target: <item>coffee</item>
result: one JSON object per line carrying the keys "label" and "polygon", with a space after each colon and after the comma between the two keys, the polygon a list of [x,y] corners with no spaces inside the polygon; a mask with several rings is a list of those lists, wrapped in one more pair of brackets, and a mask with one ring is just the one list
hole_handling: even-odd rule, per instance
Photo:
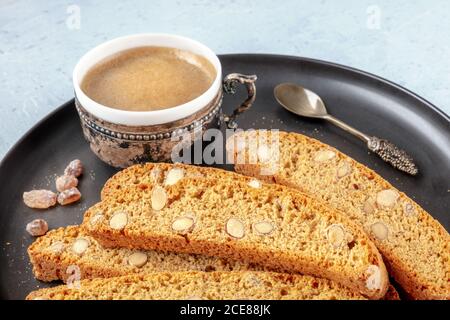
{"label": "coffee", "polygon": [[188,51],[172,48],[152,46],[148,47],[140,47],[122,51],[107,58],[93,66],[84,77],[81,84],[81,88],[85,94],[98,103],[112,108],[130,111],[148,111],[166,109],[185,103],[196,98],[204,93],[212,84],[216,76],[216,71],[213,65],[206,58]]}

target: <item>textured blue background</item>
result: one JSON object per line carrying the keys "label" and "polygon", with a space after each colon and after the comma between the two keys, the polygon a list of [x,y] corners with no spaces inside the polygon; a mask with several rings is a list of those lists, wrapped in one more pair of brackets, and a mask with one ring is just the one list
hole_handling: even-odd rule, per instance
{"label": "textured blue background", "polygon": [[[271,0],[245,1],[100,1],[22,0],[18,1],[0,0],[0,158],[24,132],[49,112],[72,97],[71,72],[79,57],[90,48],[104,41],[118,36],[141,32],[162,32],[179,34],[194,38],[206,44],[218,53],[233,53],[244,52],[290,54],[327,60],[366,70],[398,83],[424,97],[446,112],[450,114],[450,1],[444,0],[370,0],[275,1]],[[79,26],[76,19],[76,13],[79,8],[80,14]]]}

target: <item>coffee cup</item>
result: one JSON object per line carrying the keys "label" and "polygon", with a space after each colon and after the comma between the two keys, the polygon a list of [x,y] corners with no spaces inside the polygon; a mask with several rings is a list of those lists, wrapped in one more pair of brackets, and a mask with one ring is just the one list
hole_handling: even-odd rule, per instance
{"label": "coffee cup", "polygon": [[[83,133],[90,146],[91,150],[102,160],[112,166],[122,168],[138,163],[149,162],[171,162],[173,157],[173,150],[179,142],[178,137],[192,136],[192,142],[209,128],[218,128],[223,124],[230,128],[236,128],[236,117],[251,107],[255,99],[256,91],[255,82],[257,76],[233,73],[222,78],[222,66],[216,54],[206,46],[194,40],[184,37],[166,34],[137,34],[114,39],[99,45],[88,52],[79,60],[73,72],[73,83],[75,94],[75,105],[80,118]],[[191,52],[208,60],[215,69],[215,76],[209,88],[199,96],[182,104],[159,110],[145,111],[132,111],[114,108],[100,103],[88,96],[82,89],[82,82],[87,73],[97,64],[109,57],[129,49],[151,46],[173,48]],[[233,94],[240,83],[247,88],[247,98],[234,111],[231,115],[222,114],[222,101],[225,94]]]}

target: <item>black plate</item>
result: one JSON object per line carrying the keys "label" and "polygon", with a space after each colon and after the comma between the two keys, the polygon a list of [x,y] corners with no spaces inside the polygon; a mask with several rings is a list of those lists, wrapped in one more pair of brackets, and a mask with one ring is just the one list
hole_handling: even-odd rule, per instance
{"label": "black plate", "polygon": [[[282,130],[299,132],[318,139],[333,146],[375,170],[394,185],[414,199],[437,219],[449,230],[450,192],[450,118],[432,105],[410,92],[392,83],[361,71],[325,62],[294,57],[246,54],[221,56],[225,74],[231,72],[258,74],[256,103],[252,109],[239,118],[241,128],[277,128]],[[4,299],[23,299],[30,291],[48,285],[37,281],[33,277],[26,250],[33,238],[25,232],[25,224],[35,218],[45,218],[51,228],[81,223],[84,210],[99,200],[99,193],[102,185],[116,170],[105,165],[94,156],[83,138],[73,101],[69,101],[41,121],[22,138],[3,160],[0,166],[0,180],[1,184],[0,205],[0,297]],[[369,134],[389,139],[405,149],[415,158],[421,173],[416,177],[407,176],[385,164],[373,154],[369,154],[360,141],[340,130],[321,121],[311,121],[294,116],[277,105],[272,94],[273,87],[280,82],[297,82],[318,93],[324,100],[331,113]],[[22,192],[37,188],[54,189],[54,178],[56,174],[61,174],[69,160],[80,158],[85,165],[86,171],[80,183],[83,199],[75,205],[64,207],[59,206],[45,211],[32,210],[22,203]],[[244,96],[243,89],[236,96],[226,97],[224,107],[229,112]]]}

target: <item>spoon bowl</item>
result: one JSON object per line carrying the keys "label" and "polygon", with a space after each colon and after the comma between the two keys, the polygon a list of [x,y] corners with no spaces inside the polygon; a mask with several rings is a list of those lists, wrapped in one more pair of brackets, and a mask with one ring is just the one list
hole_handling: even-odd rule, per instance
{"label": "spoon bowl", "polygon": [[274,93],[275,97],[279,104],[289,111],[298,115],[306,117],[320,118],[325,119],[328,115],[325,105],[320,97],[315,93],[296,84],[290,83],[283,83],[275,86]]}

